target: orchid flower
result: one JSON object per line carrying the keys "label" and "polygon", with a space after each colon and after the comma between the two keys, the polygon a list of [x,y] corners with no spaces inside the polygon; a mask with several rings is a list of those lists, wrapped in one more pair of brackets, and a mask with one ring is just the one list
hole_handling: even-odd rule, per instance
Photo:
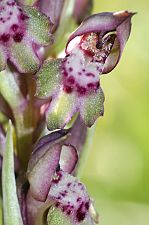
{"label": "orchid flower", "polygon": [[[29,185],[25,191],[23,191],[23,185],[21,188],[20,193],[20,204],[22,208],[25,208],[24,213],[22,216],[23,218],[27,218],[27,224],[32,225],[43,224],[43,217],[46,216],[48,224],[57,224],[56,221],[64,219],[65,224],[93,224],[93,220],[91,216],[90,209],[92,203],[83,184],[79,182],[77,178],[76,178],[71,175],[73,171],[76,166],[78,159],[78,153],[76,148],[72,145],[67,143],[66,139],[67,140],[71,134],[71,129],[67,130],[63,130],[54,132],[43,137],[39,141],[35,147],[31,157],[28,165],[27,176],[29,183]],[[49,207],[49,213],[47,210]]]}
{"label": "orchid flower", "polygon": [[50,23],[48,18],[34,7],[28,6],[23,5],[18,3],[14,0],[1,0],[0,3],[0,71],[5,69],[8,60],[14,64],[20,73],[33,73],[37,71],[41,63],[40,57],[38,57],[38,50],[40,46],[44,46],[49,44],[50,40]]}
{"label": "orchid flower", "polygon": [[62,59],[53,59],[45,61],[41,68],[37,74],[37,96],[41,98],[46,98],[52,95],[52,101],[47,112],[47,118],[48,128],[51,130],[64,127],[70,120],[75,113],[79,112],[82,119],[87,126],[92,126],[97,118],[103,115],[104,111],[104,95],[100,85],[100,74],[109,73],[118,63],[122,54],[122,52],[130,34],[131,26],[131,18],[134,14],[125,10],[121,12],[111,13],[102,13],[94,15],[85,19],[78,29],[72,33],[68,40],[66,48],[66,56]]}

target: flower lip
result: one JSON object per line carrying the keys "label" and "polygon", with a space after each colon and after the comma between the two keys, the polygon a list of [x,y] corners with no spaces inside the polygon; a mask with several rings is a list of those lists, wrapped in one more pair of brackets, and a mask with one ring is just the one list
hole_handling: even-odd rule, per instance
{"label": "flower lip", "polygon": [[56,208],[61,210],[64,214],[70,218],[72,222],[72,224],[80,224],[88,219],[92,220],[87,217],[90,217],[89,210],[91,202],[91,201],[88,194],[87,194],[85,186],[81,183],[75,178],[61,170],[56,174],[54,181],[53,179],[52,183],[48,196],[48,198],[54,200],[55,202],[55,206]]}
{"label": "flower lip", "polygon": [[10,1],[3,0],[0,4],[0,9],[1,13],[0,18],[0,41],[4,43],[2,44],[6,43],[12,39],[16,42],[20,42],[23,38],[25,30],[25,20],[29,18],[28,17],[23,11],[19,5],[14,1]]}
{"label": "flower lip", "polygon": [[[4,70],[7,64],[7,60],[10,60],[20,73],[35,73],[38,69],[40,65],[42,60],[41,55],[39,55],[39,48],[47,45],[50,44],[51,35],[50,30],[51,25],[49,19],[42,13],[35,8],[35,7],[23,5],[18,1],[12,0],[1,0],[0,3],[0,50],[1,48],[0,55],[0,71]],[[33,48],[37,44],[38,48]]]}

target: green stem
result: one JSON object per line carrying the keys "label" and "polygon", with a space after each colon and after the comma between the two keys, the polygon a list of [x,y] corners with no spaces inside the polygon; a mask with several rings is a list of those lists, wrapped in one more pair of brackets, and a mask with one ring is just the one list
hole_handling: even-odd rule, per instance
{"label": "green stem", "polygon": [[89,152],[91,150],[93,142],[93,138],[95,130],[95,125],[90,128],[88,128],[87,133],[86,139],[83,149],[81,150],[81,154],[79,156],[79,160],[76,171],[76,174],[79,179],[81,179],[83,172],[85,166],[88,158]]}
{"label": "green stem", "polygon": [[[47,54],[48,56],[50,50],[50,54],[55,56],[56,55],[61,51],[62,51],[63,47],[66,43],[68,38],[68,33],[71,33],[74,29],[76,25],[74,20],[72,16],[73,15],[75,0],[66,0],[64,4],[62,12],[61,17],[58,28],[54,35],[54,44],[48,49],[47,50]],[[62,38],[63,36],[63,40]]]}
{"label": "green stem", "polygon": [[32,137],[33,129],[31,119],[30,110],[28,105],[28,101],[24,98],[21,92],[18,84],[13,73],[9,70],[8,69],[6,70],[1,72],[0,75],[0,92],[4,98],[8,103],[10,106],[12,110],[15,122],[16,133],[17,143],[17,153],[23,167],[25,169],[32,149]]}

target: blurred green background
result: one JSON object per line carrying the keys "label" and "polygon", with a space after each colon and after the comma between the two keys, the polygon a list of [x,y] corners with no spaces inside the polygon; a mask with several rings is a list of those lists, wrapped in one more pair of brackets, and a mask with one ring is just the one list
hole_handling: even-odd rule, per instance
{"label": "blurred green background", "polygon": [[132,33],[124,51],[121,61],[114,71],[107,75],[102,76],[101,83],[106,98],[105,105],[105,114],[103,118],[98,119],[95,129],[94,139],[83,174],[83,180],[86,184],[91,195],[95,200],[96,206],[100,215],[100,225],[149,225],[149,98],[149,23],[149,0],[141,0],[132,1],[128,0],[122,1],[117,0],[113,1],[104,1],[94,0],[94,13],[108,11],[117,11],[126,9],[139,13],[133,19]]}

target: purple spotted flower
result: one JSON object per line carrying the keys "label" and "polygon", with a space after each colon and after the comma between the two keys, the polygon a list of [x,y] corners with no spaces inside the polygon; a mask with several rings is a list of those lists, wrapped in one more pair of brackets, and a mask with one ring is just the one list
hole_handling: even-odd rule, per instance
{"label": "purple spotted flower", "polygon": [[[92,203],[84,185],[76,178],[71,175],[75,168],[78,160],[78,152],[75,146],[68,144],[71,133],[73,138],[73,134],[74,130],[68,129],[70,130],[63,130],[51,133],[41,138],[35,147],[29,162],[28,166],[27,177],[29,182],[29,186],[24,184],[20,189],[19,194],[20,203],[22,214],[22,218],[24,218],[24,224],[33,225],[39,224],[43,224],[43,216],[48,219],[46,224],[52,225],[56,224],[69,224],[73,225],[90,224],[90,225],[94,224],[93,221],[90,210]],[[78,123],[77,125],[74,129],[78,128]]]}
{"label": "purple spotted flower", "polygon": [[49,44],[50,40],[50,23],[48,18],[34,7],[26,6],[23,5],[14,0],[1,0],[0,3],[0,71],[5,69],[8,60],[12,62],[17,68],[21,73],[29,73],[36,72],[41,62],[38,52],[39,47],[44,46]]}
{"label": "purple spotted flower", "polygon": [[90,127],[98,117],[103,115],[104,111],[104,95],[100,85],[100,75],[111,71],[116,66],[120,59],[122,52],[130,34],[131,26],[131,18],[134,14],[125,10],[120,12],[110,13],[100,13],[87,18],[80,26],[69,38],[66,49],[66,57],[62,59],[47,60],[37,74],[37,96],[43,98],[52,96],[52,100],[47,115],[48,128],[52,130],[59,128],[63,128],[70,120],[73,115],[77,112],[79,112],[82,119],[86,125]]}

